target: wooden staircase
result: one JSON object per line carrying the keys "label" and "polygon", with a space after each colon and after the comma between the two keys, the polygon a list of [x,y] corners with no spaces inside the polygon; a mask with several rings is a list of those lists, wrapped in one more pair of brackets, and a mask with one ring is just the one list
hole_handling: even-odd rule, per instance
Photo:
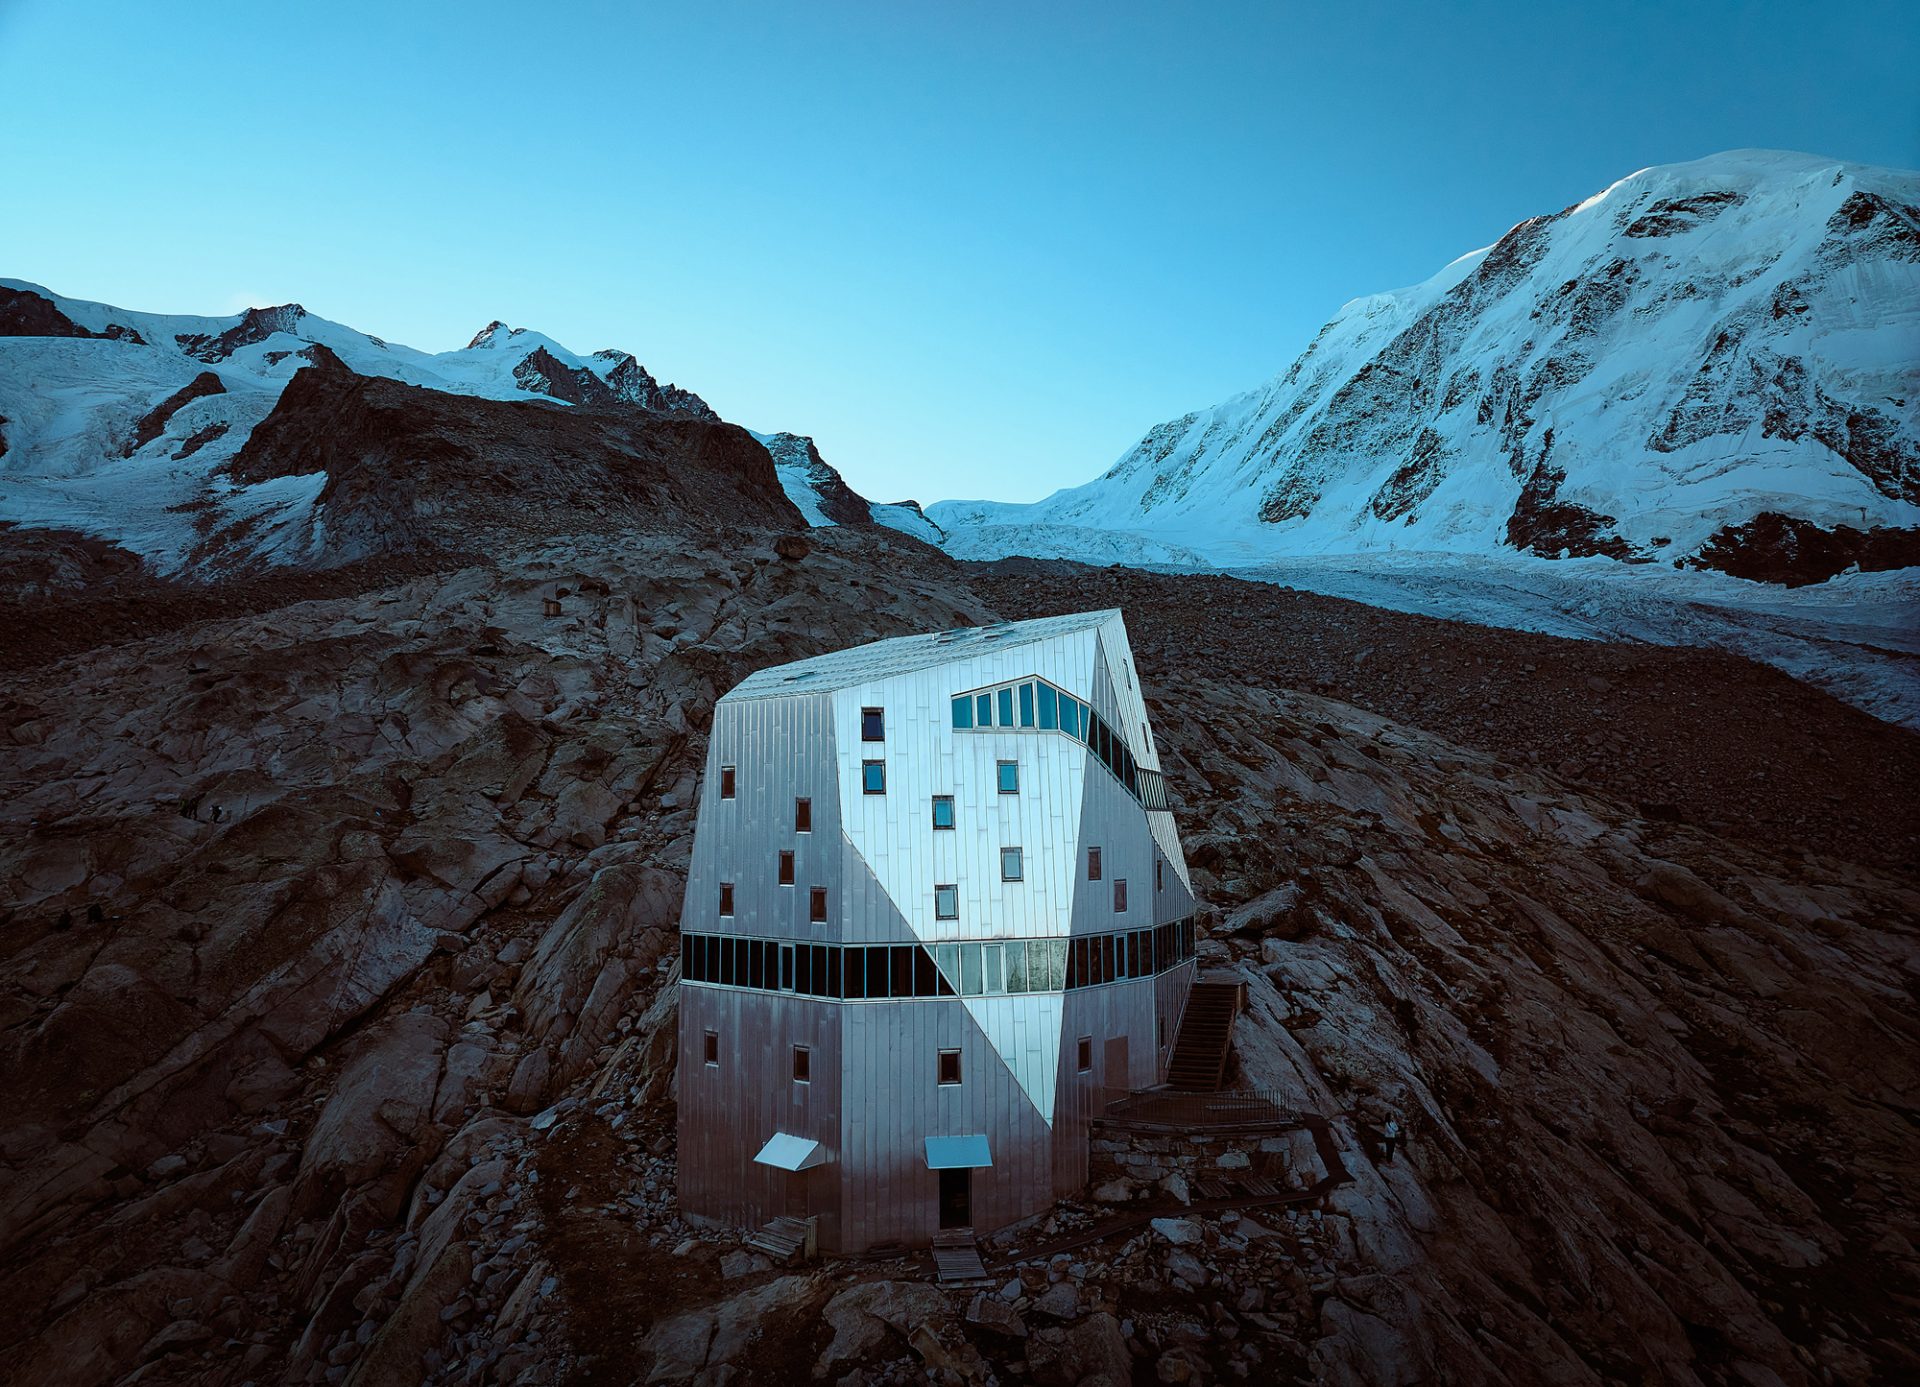
{"label": "wooden staircase", "polygon": [[810,1258],[813,1253],[813,1228],[809,1221],[781,1215],[747,1236],[746,1244],[764,1253],[778,1265],[789,1265],[795,1261]]}
{"label": "wooden staircase", "polygon": [[1239,1008],[1240,984],[1195,981],[1189,997],[1169,1065],[1166,1083],[1172,1089],[1197,1092],[1219,1091],[1224,1083],[1234,1021]]}

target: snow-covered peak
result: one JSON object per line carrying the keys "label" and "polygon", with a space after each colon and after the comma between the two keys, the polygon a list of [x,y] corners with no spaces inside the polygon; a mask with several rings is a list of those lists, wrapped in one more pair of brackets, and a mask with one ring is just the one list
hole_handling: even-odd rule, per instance
{"label": "snow-covered peak", "polygon": [[471,351],[494,348],[504,344],[505,341],[523,330],[511,328],[502,320],[496,319],[491,321],[470,340],[465,350]]}
{"label": "snow-covered peak", "polygon": [[26,281],[0,279],[0,521],[68,528],[114,540],[169,572],[187,565],[197,543],[196,518],[212,514],[246,524],[260,554],[298,559],[277,549],[278,536],[313,533],[291,517],[312,508],[320,485],[283,477],[257,487],[236,487],[219,476],[298,371],[331,357],[361,375],[381,376],[449,393],[510,401],[536,394],[565,404],[618,407],[710,420],[719,418],[695,393],[660,383],[628,352],[602,352],[583,359],[545,335],[495,321],[459,350],[430,354],[357,331],[290,303],[221,316],[153,314],[67,297]]}
{"label": "snow-covered peak", "polygon": [[1029,506],[943,501],[930,512],[965,552],[1111,553],[1129,546],[1181,547],[1220,564],[1256,563],[1280,555],[1400,550],[1530,553],[1725,565],[1762,534],[1833,543],[1838,562],[1891,563],[1900,543],[1873,537],[1920,527],[1920,174],[1777,151],[1744,150],[1639,171],[1565,211],[1530,219],[1416,286],[1347,302],[1286,371],[1254,390],[1154,428],[1099,479]]}

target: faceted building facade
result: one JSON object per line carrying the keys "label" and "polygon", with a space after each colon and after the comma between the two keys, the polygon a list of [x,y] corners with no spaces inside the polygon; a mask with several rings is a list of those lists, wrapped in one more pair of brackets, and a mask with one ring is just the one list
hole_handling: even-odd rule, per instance
{"label": "faceted building facade", "polygon": [[1104,611],[894,639],[755,673],[716,704],[682,924],[678,1093],[680,1204],[688,1216],[753,1226],[783,1215],[813,1220],[819,1247],[856,1252],[880,1243],[924,1244],[942,1227],[990,1230],[1039,1212],[1086,1182],[1089,1121],[1113,1095],[1161,1082],[1193,977],[1193,897],[1120,611]]}

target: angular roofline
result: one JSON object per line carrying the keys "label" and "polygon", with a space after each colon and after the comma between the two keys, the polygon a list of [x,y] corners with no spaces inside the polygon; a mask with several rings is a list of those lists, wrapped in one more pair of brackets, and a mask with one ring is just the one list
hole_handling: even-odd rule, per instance
{"label": "angular roofline", "polygon": [[890,638],[764,669],[749,676],[720,698],[721,703],[829,692],[959,661],[988,649],[1012,649],[1099,627],[1124,616],[1120,607],[1013,622],[1000,622]]}

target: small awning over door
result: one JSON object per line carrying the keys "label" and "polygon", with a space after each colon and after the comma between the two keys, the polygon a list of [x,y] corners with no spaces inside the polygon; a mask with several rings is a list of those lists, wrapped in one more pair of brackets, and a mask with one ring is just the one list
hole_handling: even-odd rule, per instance
{"label": "small awning over door", "polygon": [[992,1163],[987,1138],[983,1133],[957,1136],[929,1137],[925,1139],[927,1165],[931,1170],[990,1167]]}
{"label": "small awning over door", "polygon": [[824,1163],[825,1153],[819,1141],[777,1131],[765,1144],[754,1158],[755,1162],[791,1171],[805,1170]]}

